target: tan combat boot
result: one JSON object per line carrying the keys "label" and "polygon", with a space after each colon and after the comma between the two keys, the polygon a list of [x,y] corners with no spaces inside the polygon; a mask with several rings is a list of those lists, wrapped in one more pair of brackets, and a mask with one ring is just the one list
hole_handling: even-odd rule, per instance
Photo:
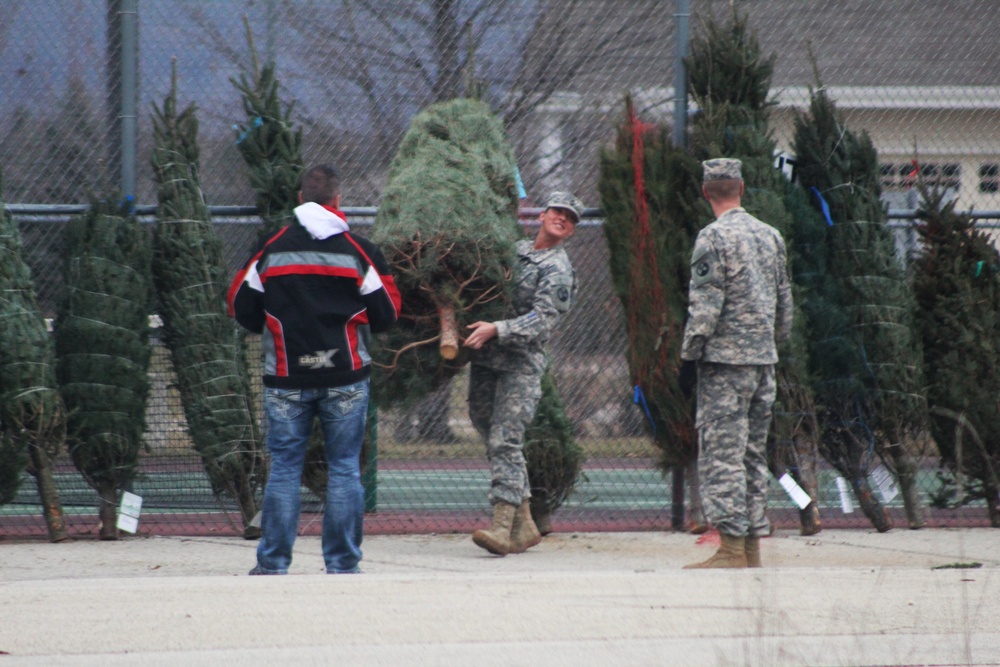
{"label": "tan combat boot", "polygon": [[744,549],[748,568],[758,568],[762,567],[760,552],[760,538],[756,537],[746,537],[745,540]]}
{"label": "tan combat boot", "polygon": [[522,553],[528,549],[542,542],[542,536],[532,517],[529,500],[524,500],[515,512],[512,525],[509,553]]}
{"label": "tan combat boot", "polygon": [[510,552],[512,527],[516,506],[502,501],[493,505],[493,515],[490,527],[485,530],[476,530],[471,536],[476,545],[496,555],[503,556]]}
{"label": "tan combat boot", "polygon": [[748,567],[745,549],[745,540],[743,536],[735,537],[720,532],[720,547],[713,556],[703,562],[686,565],[683,569],[728,568],[744,568]]}

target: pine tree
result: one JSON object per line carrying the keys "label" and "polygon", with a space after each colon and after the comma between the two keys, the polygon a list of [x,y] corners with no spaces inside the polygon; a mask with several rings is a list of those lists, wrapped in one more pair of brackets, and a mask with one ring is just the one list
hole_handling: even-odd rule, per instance
{"label": "pine tree", "polygon": [[682,384],[680,352],[687,301],[690,254],[697,231],[692,222],[702,216],[696,182],[692,176],[697,167],[689,157],[672,145],[665,129],[643,124],[637,117],[631,99],[626,99],[625,120],[619,127],[615,148],[602,151],[598,187],[605,216],[604,231],[610,253],[609,264],[616,293],[624,309],[627,336],[630,377],[639,408],[643,409],[648,430],[660,452],[658,464],[664,474],[678,466],[687,466],[696,455],[692,387]]}
{"label": "pine tree", "polygon": [[554,378],[548,371],[541,380],[542,394],[533,420],[526,430],[524,452],[531,491],[530,506],[533,519],[544,534],[550,531],[550,520],[552,515],[566,500],[572,492],[584,460],[584,452],[575,441],[572,422],[568,418]]}
{"label": "pine tree", "polygon": [[284,105],[279,95],[279,83],[274,62],[269,62],[260,67],[248,21],[244,18],[251,59],[251,71],[231,80],[242,95],[243,107],[247,117],[245,122],[237,125],[237,146],[247,166],[250,183],[256,194],[256,205],[263,222],[259,235],[262,242],[283,227],[298,223],[292,210],[296,207],[303,169],[301,128],[295,127],[291,119],[294,102]]}
{"label": "pine tree", "polygon": [[[243,18],[251,57],[251,72],[231,81],[241,93],[247,120],[236,127],[238,133],[237,146],[247,166],[249,181],[256,194],[256,205],[263,224],[258,235],[260,245],[283,227],[299,224],[293,210],[297,206],[303,170],[302,144],[302,129],[294,126],[291,117],[295,102],[284,104],[279,96],[279,83],[275,62],[269,62],[260,67],[248,20]],[[325,498],[327,483],[327,468],[320,423],[316,418],[309,442],[302,476],[303,484],[321,499]],[[369,454],[366,443],[365,456]]]}
{"label": "pine tree", "polygon": [[429,106],[414,118],[390,167],[387,185],[371,236],[387,256],[402,297],[402,310],[398,324],[390,332],[381,336],[375,354],[377,380],[373,384],[373,396],[380,405],[410,406],[451,379],[468,362],[468,354],[459,345],[459,331],[476,320],[494,321],[505,318],[509,299],[506,291],[515,263],[515,242],[522,234],[517,222],[517,197],[513,151],[502,124],[485,103],[471,99],[458,99]]}
{"label": "pine tree", "polygon": [[1000,528],[1000,479],[1000,408],[996,399],[1000,392],[1000,348],[996,343],[1000,338],[1000,255],[988,236],[976,228],[972,219],[955,211],[955,201],[944,202],[945,191],[931,191],[921,183],[923,206],[918,231],[924,245],[913,267],[918,327],[922,338],[928,379],[927,397],[930,408],[930,428],[940,454],[946,488],[958,494],[957,502],[943,493],[936,499],[939,505],[964,505],[973,501],[985,501],[991,525]]}
{"label": "pine tree", "polygon": [[[776,55],[763,56],[757,38],[748,30],[746,17],[739,17],[734,9],[730,22],[724,25],[713,20],[706,24],[704,33],[692,40],[691,54],[687,61],[690,89],[699,109],[692,126],[691,149],[699,160],[726,157],[741,159],[745,190],[742,204],[749,213],[774,227],[782,234],[790,251],[790,264],[794,273],[795,255],[794,222],[784,200],[788,184],[783,174],[774,167],[776,148],[770,129],[770,110],[774,103],[770,96],[770,87]],[[768,450],[769,465],[776,478],[788,472],[814,500],[818,494],[816,471],[819,430],[808,372],[807,330],[800,303],[805,297],[804,289],[797,287],[794,294],[795,312],[792,337],[780,348],[777,369],[778,390]],[[817,502],[800,511],[801,533],[809,535],[821,531]]]}
{"label": "pine tree", "polygon": [[258,510],[266,473],[263,441],[258,429],[243,341],[226,312],[224,307],[228,276],[220,241],[213,226],[200,186],[197,110],[193,104],[178,113],[175,68],[170,93],[153,115],[154,145],[152,164],[158,191],[157,225],[155,229],[152,270],[163,327],[164,343],[170,351],[189,431],[196,450],[200,453],[215,495],[232,497],[239,508],[245,538],[259,537],[260,529],[250,524]]}
{"label": "pine tree", "polygon": [[55,325],[59,383],[68,411],[67,443],[73,462],[99,496],[100,539],[117,539],[117,507],[120,494],[135,477],[145,424],[145,411],[149,388],[148,367],[151,352],[148,337],[148,319],[151,311],[150,246],[147,233],[124,206],[106,201],[93,201],[89,209],[69,222],[64,233],[66,288]]}
{"label": "pine tree", "polygon": [[926,405],[922,390],[923,359],[913,320],[915,304],[901,265],[895,257],[893,240],[879,201],[879,171],[876,152],[866,132],[858,135],[845,128],[832,101],[822,88],[813,93],[808,115],[797,116],[794,142],[800,183],[812,196],[813,204],[828,213],[827,269],[831,275],[823,301],[830,308],[813,313],[811,349],[816,395],[825,408],[822,415],[824,456],[850,481],[865,513],[880,532],[891,528],[891,519],[872,494],[867,476],[880,461],[894,470],[901,487],[909,525],[916,529],[926,522],[916,483],[917,468],[912,449],[926,423]]}
{"label": "pine tree", "polygon": [[31,272],[23,257],[20,231],[12,216],[3,206],[2,178],[0,178],[0,345],[0,476],[0,505],[10,502],[19,487],[22,473],[26,468],[35,476],[51,541],[59,541],[67,537],[62,505],[53,474],[53,463],[65,443],[66,411],[56,383],[54,346],[38,304]]}

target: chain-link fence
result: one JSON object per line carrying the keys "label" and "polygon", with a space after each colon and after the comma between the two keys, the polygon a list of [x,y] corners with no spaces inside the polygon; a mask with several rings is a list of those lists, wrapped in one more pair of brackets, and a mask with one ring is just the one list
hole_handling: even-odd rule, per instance
{"label": "chain-link fence", "polygon": [[[202,190],[214,208],[250,206],[254,200],[235,141],[234,125],[248,121],[233,80],[252,66],[252,57],[275,61],[284,101],[295,103],[290,117],[303,130],[305,162],[334,161],[343,173],[345,207],[365,214],[378,205],[389,163],[412,115],[431,102],[480,93],[503,119],[515,148],[529,211],[554,189],[572,190],[597,209],[598,154],[612,142],[629,93],[646,121],[677,122],[674,75],[677,28],[686,20],[696,35],[708,15],[726,19],[732,5],[745,14],[765,53],[774,53],[772,134],[787,156],[795,117],[808,104],[810,88],[827,87],[852,130],[867,130],[880,154],[885,205],[901,220],[917,206],[912,185],[914,167],[988,220],[1000,205],[1000,51],[994,47],[998,19],[992,0],[801,2],[797,0],[488,0],[216,0],[74,0],[1,0],[0,17],[0,158],[6,203],[16,213],[42,306],[52,316],[61,291],[60,235],[71,205],[85,205],[91,197],[133,195],[139,207],[156,205],[150,158],[152,146],[151,111],[170,91],[172,61],[176,64],[179,103],[198,105]],[[592,212],[568,247],[580,280],[580,299],[552,342],[556,377],[586,461],[571,497],[555,516],[555,526],[645,529],[675,526],[671,475],[661,476],[630,385],[621,307],[613,292],[599,213]],[[380,413],[376,483],[369,486],[370,531],[464,531],[484,518],[489,480],[483,448],[466,417],[462,375],[413,411]],[[239,514],[216,501],[188,437],[166,349],[155,339],[146,451],[132,491],[144,497],[141,531],[233,531]],[[91,533],[97,521],[96,497],[65,456],[57,478],[71,533]],[[0,508],[0,535],[45,532],[33,479],[27,478],[14,502]],[[837,486],[837,474],[820,462],[819,504],[824,525],[869,525]],[[256,217],[214,217],[234,270],[254,241]],[[130,20],[137,22],[137,107],[121,104]],[[958,510],[931,510],[932,523],[986,522],[984,508],[975,506]],[[774,483],[771,514],[780,526],[797,526],[796,506]],[[922,488],[927,502],[937,483],[933,451],[923,458]],[[351,217],[362,231],[369,219]],[[899,497],[886,503],[899,513]]]}

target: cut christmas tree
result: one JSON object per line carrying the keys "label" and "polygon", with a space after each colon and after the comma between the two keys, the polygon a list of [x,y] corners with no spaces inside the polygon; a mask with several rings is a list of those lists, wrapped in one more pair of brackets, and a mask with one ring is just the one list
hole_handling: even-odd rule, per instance
{"label": "cut christmas tree", "polygon": [[[731,19],[726,25],[713,20],[706,24],[703,33],[692,40],[691,56],[687,60],[690,91],[699,109],[692,122],[691,150],[698,160],[726,157],[741,159],[745,189],[742,204],[749,213],[777,229],[783,236],[789,249],[791,267],[794,276],[795,254],[794,223],[785,202],[788,180],[774,165],[776,146],[770,131],[770,110],[774,103],[770,96],[770,86],[776,55],[763,55],[756,37],[748,30],[746,17],[740,17],[734,9]],[[793,336],[780,348],[777,368],[778,390],[768,448],[768,464],[776,478],[789,473],[814,501],[800,512],[801,534],[815,534],[821,530],[816,472],[819,430],[812,389],[808,377],[807,327],[799,304],[807,297],[799,285],[796,290]]]}
{"label": "cut christmas tree", "polygon": [[148,337],[152,295],[150,272],[150,245],[147,233],[123,205],[105,201],[93,201],[88,211],[72,219],[65,230],[65,291],[55,326],[59,383],[68,413],[67,443],[73,462],[99,496],[101,526],[100,537],[107,540],[117,539],[117,508],[121,493],[135,478],[145,425],[145,412],[149,389],[148,366],[151,352]]}
{"label": "cut christmas tree", "polygon": [[153,115],[154,145],[152,164],[157,186],[158,204],[152,267],[162,322],[163,341],[169,350],[177,376],[177,384],[192,443],[201,456],[215,496],[232,498],[239,508],[242,532],[246,538],[260,537],[260,530],[251,523],[257,512],[266,476],[266,463],[245,357],[245,345],[224,306],[228,278],[220,241],[214,228],[200,187],[197,109],[192,105],[177,112],[176,72],[172,73],[172,90]]}
{"label": "cut christmas tree", "polygon": [[[256,203],[262,226],[259,235],[259,244],[263,243],[283,227],[299,224],[293,210],[297,206],[303,170],[302,130],[292,124],[291,113],[295,103],[284,104],[280,96],[275,62],[259,64],[249,24],[244,20],[251,59],[251,70],[231,81],[241,93],[247,119],[237,126],[237,146],[246,164],[248,179],[256,194]],[[327,466],[319,419],[314,422],[302,475],[303,484],[321,499],[325,498],[327,483]],[[250,335],[248,348],[257,352],[254,359],[259,360],[259,337]],[[249,368],[259,370],[259,363],[247,363]]]}
{"label": "cut christmas tree", "polygon": [[630,98],[626,100],[624,122],[620,125],[615,148],[602,152],[599,190],[605,217],[604,231],[610,252],[609,264],[617,296],[623,305],[628,341],[628,359],[632,388],[622,388],[633,393],[651,437],[660,451],[659,467],[664,473],[687,466],[697,455],[692,388],[682,386],[680,353],[687,302],[690,256],[701,204],[694,174],[697,164],[669,141],[666,128],[643,124],[637,116]]}
{"label": "cut christmas tree", "polygon": [[297,223],[293,210],[296,206],[304,168],[301,148],[302,130],[294,125],[290,117],[295,103],[284,104],[279,94],[279,82],[274,61],[260,66],[249,25],[244,18],[251,59],[251,70],[230,80],[241,94],[246,120],[237,124],[237,146],[246,164],[249,181],[256,195],[256,205],[263,224],[258,236],[263,242],[284,226]]}
{"label": "cut christmas tree", "polygon": [[13,217],[4,207],[2,181],[0,177],[0,331],[0,466],[0,505],[11,502],[19,486],[25,468],[35,477],[50,539],[55,542],[67,537],[62,505],[55,482],[53,464],[64,444],[66,431],[66,410],[56,382],[54,344],[38,305],[31,272],[23,257],[20,231]]}
{"label": "cut christmas tree", "polygon": [[450,380],[469,359],[460,346],[461,333],[470,322],[502,320],[509,302],[506,290],[514,267],[515,241],[523,235],[517,222],[517,194],[513,153],[502,124],[483,101],[471,99],[458,99],[429,106],[414,118],[392,163],[372,235],[388,259],[403,299],[399,322],[390,333],[380,336],[375,356],[377,379],[373,384],[373,394],[379,405],[410,406]]}
{"label": "cut christmas tree", "polygon": [[823,285],[828,289],[811,313],[812,333],[810,355],[817,402],[825,407],[821,413],[823,454],[851,483],[862,509],[880,532],[893,526],[887,512],[872,492],[868,476],[882,464],[898,478],[910,528],[918,528],[926,522],[916,483],[916,455],[921,433],[927,428],[926,401],[922,393],[923,355],[913,321],[915,305],[879,200],[879,169],[876,152],[866,133],[856,134],[846,128],[824,88],[814,91],[808,113],[797,116],[794,142],[799,180],[830,224],[826,252],[826,269],[832,278]]}
{"label": "cut christmas tree", "polygon": [[922,337],[927,373],[931,431],[941,457],[942,491],[934,497],[937,506],[952,507],[975,503],[985,503],[991,526],[1000,528],[1000,407],[996,399],[1000,392],[1000,266],[1000,255],[987,234],[975,228],[973,219],[955,212],[956,201],[946,202],[944,190],[933,191],[921,184],[923,205],[917,229],[924,244],[913,266],[918,328]]}
{"label": "cut christmas tree", "polygon": [[531,492],[530,509],[533,519],[543,535],[551,532],[551,517],[563,504],[573,491],[584,459],[584,452],[575,441],[572,423],[568,418],[555,381],[549,372],[542,377],[542,394],[533,420],[526,430],[524,450]]}

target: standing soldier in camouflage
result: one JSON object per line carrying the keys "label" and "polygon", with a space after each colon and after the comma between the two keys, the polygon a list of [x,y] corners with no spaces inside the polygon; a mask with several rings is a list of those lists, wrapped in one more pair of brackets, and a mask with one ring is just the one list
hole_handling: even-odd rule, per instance
{"label": "standing soldier in camouflage", "polygon": [[720,531],[720,549],[706,561],[685,568],[761,567],[759,539],[771,532],[766,511],[768,476],[766,441],[776,393],[775,368],[778,344],[791,335],[792,301],[784,240],[777,230],[748,214],[740,205],[744,190],[740,160],[720,158],[703,162],[703,194],[711,205],[717,220],[700,231],[692,254],[688,317],[681,352],[682,359],[697,361],[697,417],[700,480],[707,518]]}
{"label": "standing soldier in camouflage", "polygon": [[541,227],[534,240],[522,240],[517,243],[518,264],[512,306],[513,318],[495,322],[474,321],[463,344],[474,350],[470,367],[469,410],[472,423],[486,442],[492,482],[488,497],[494,511],[489,529],[475,531],[472,536],[475,544],[494,554],[520,553],[541,542],[542,537],[531,516],[529,503],[530,487],[523,450],[525,430],[533,418],[542,393],[541,380],[548,364],[547,341],[552,330],[570,307],[576,290],[575,274],[567,254],[560,244],[573,235],[584,206],[573,194],[556,192],[551,195],[540,217]]}

